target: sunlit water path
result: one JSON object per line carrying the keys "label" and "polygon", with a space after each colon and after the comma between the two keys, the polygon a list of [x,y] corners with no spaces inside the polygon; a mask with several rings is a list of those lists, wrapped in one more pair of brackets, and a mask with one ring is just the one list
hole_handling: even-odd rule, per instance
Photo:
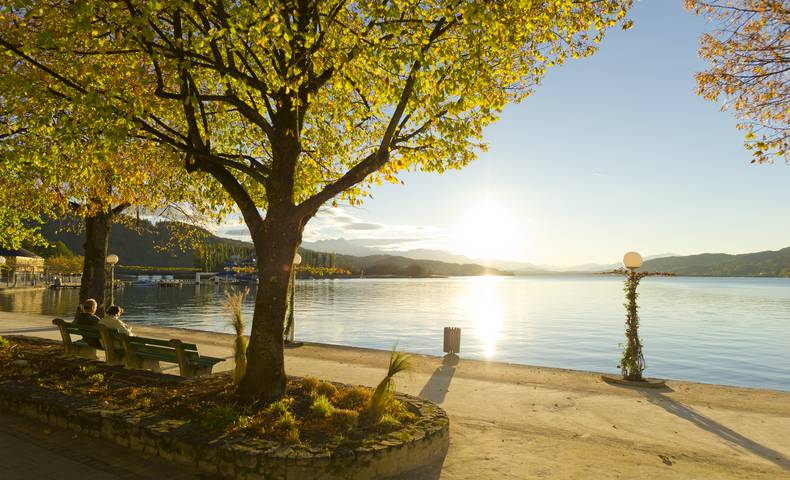
{"label": "sunlit water path", "polygon": [[[297,282],[296,337],[301,340],[386,349],[396,344],[404,351],[441,355],[443,326],[462,327],[462,357],[585,370],[616,372],[623,336],[624,309],[621,277],[587,276],[484,277],[439,279],[379,279]],[[790,279],[702,278],[646,278],[640,287],[641,330],[649,375],[705,382],[790,390]],[[150,324],[231,332],[222,304],[225,288],[204,285],[179,288],[129,287],[117,294],[117,302],[126,308],[126,320],[132,324]],[[48,291],[0,292],[0,310],[63,315],[74,310],[77,290]],[[253,296],[249,296],[244,313],[251,319]]]}

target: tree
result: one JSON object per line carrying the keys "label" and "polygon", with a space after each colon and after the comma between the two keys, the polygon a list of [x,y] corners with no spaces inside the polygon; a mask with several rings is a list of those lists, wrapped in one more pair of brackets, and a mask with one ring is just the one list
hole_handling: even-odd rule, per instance
{"label": "tree", "polygon": [[721,110],[732,109],[741,120],[738,128],[746,131],[745,147],[753,153],[752,163],[769,162],[779,158],[790,162],[790,8],[786,0],[686,0],[686,8],[697,14],[707,14],[717,25],[713,33],[702,35],[699,55],[711,64],[707,70],[696,75],[699,95],[711,101],[725,100]]}
{"label": "tree", "polygon": [[[530,2],[427,1],[407,0],[375,1],[241,1],[85,2],[71,7],[39,0],[27,0],[24,10],[5,8],[8,31],[0,37],[0,45],[27,63],[56,51],[59,56],[57,68],[41,62],[41,71],[59,82],[72,100],[129,120],[146,136],[185,152],[185,170],[210,174],[235,201],[250,231],[258,259],[259,280],[248,353],[248,369],[239,389],[245,397],[270,401],[284,394],[283,328],[293,259],[305,226],[323,204],[341,198],[353,204],[360,203],[373,184],[398,181],[398,172],[407,169],[441,172],[466,166],[483,147],[482,133],[507,103],[523,100],[539,82],[547,67],[593,53],[605,30],[623,19],[632,0],[549,0],[536,7]],[[115,66],[125,63],[134,75],[150,75],[144,88],[135,88],[103,69],[91,67],[99,58]],[[137,101],[141,95],[160,101],[157,105]],[[21,28],[20,42],[9,41],[10,34]]]}
{"label": "tree", "polygon": [[[46,219],[75,215],[80,218],[85,237],[83,270],[79,296],[80,303],[90,297],[98,301],[100,313],[104,306],[107,254],[111,226],[130,205],[153,209],[169,203],[199,203],[206,210],[223,202],[220,190],[211,191],[181,170],[181,153],[166,145],[140,139],[126,120],[105,115],[92,104],[75,102],[56,80],[41,72],[43,59],[22,61],[10,50],[3,50],[0,66],[0,112],[3,122],[0,132],[0,193],[4,200],[16,205],[5,221],[16,228],[0,241],[10,245],[22,242],[43,243],[34,225]],[[55,68],[59,59],[54,55],[41,55]],[[136,77],[126,74],[124,80],[133,85]],[[101,66],[117,73],[106,61]]]}

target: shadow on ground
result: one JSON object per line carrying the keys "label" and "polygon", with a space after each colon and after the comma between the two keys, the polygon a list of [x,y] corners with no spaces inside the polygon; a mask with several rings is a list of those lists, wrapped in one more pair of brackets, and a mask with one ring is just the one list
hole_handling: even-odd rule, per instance
{"label": "shadow on ground", "polygon": [[443,402],[449,389],[449,386],[455,373],[459,360],[458,355],[453,354],[449,354],[443,357],[442,365],[435,370],[418,395],[419,396],[438,404]]}
{"label": "shadow on ground", "polygon": [[700,428],[716,435],[728,442],[739,446],[746,450],[771,462],[786,470],[790,470],[790,460],[781,453],[758,443],[701,414],[693,409],[675,400],[665,396],[662,392],[673,391],[668,388],[661,391],[641,391],[648,401],[670,413],[688,421]]}

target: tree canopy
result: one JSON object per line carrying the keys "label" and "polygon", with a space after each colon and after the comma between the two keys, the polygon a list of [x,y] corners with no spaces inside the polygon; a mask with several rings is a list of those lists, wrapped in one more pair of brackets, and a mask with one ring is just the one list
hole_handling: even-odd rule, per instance
{"label": "tree canopy", "polygon": [[697,74],[698,93],[713,102],[723,99],[722,109],[731,109],[742,121],[738,127],[745,131],[745,147],[752,152],[754,164],[779,159],[790,161],[790,8],[786,0],[686,0],[686,7],[696,13],[708,15],[715,24],[715,31],[702,36],[699,54],[711,64],[708,69]]}
{"label": "tree canopy", "polygon": [[482,141],[483,128],[494,121],[507,103],[522,101],[538,85],[547,68],[594,52],[605,31],[623,20],[632,0],[457,1],[427,0],[250,0],[94,1],[16,0],[0,9],[0,44],[10,57],[35,68],[70,103],[113,126],[182,152],[184,171],[207,174],[235,200],[249,229],[258,257],[259,285],[249,347],[247,376],[241,387],[243,395],[271,401],[284,393],[283,330],[293,260],[307,222],[325,202],[340,198],[358,204],[376,182],[398,182],[399,171],[412,170],[441,172],[466,166],[485,146]]}

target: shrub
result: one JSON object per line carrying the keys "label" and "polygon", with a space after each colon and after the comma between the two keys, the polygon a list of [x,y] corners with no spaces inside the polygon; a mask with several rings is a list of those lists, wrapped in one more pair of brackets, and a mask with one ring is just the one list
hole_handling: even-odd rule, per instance
{"label": "shrub", "polygon": [[277,421],[281,417],[290,412],[291,407],[294,403],[294,399],[290,397],[285,397],[270,404],[263,412],[265,416],[273,422]]}
{"label": "shrub", "polygon": [[235,404],[215,404],[200,413],[200,424],[206,428],[213,430],[220,430],[237,421],[240,415],[240,414]]}
{"label": "shrub", "polygon": [[310,411],[311,415],[317,418],[325,418],[329,416],[334,409],[333,405],[325,395],[317,395],[313,401],[310,407]]}
{"label": "shrub", "polygon": [[337,394],[333,397],[333,403],[338,407],[345,409],[359,410],[365,407],[371,399],[371,391],[369,388],[360,386],[339,390]]}
{"label": "shrub", "polygon": [[300,384],[302,388],[305,392],[309,394],[315,391],[318,386],[320,382],[317,378],[308,376],[301,379]]}
{"label": "shrub", "polygon": [[301,443],[300,442],[300,432],[298,428],[294,427],[293,428],[289,430],[286,434],[285,439],[288,443],[295,444]]}
{"label": "shrub", "polygon": [[331,383],[327,382],[320,382],[316,387],[314,391],[318,395],[322,395],[328,398],[332,398],[337,394],[338,390],[336,386]]}
{"label": "shrub", "polygon": [[244,322],[242,314],[242,308],[244,300],[249,292],[249,288],[242,291],[232,291],[226,292],[225,308],[231,313],[231,324],[236,334],[234,342],[234,357],[235,365],[233,373],[233,380],[234,384],[238,385],[244,377],[246,370],[246,360],[247,340],[244,335]]}
{"label": "shrub", "polygon": [[4,349],[10,347],[10,342],[6,339],[4,337],[0,336],[0,349]]}
{"label": "shrub", "polygon": [[332,424],[337,430],[345,432],[354,428],[358,421],[359,414],[357,411],[339,408],[335,408],[332,412],[330,418]]}

